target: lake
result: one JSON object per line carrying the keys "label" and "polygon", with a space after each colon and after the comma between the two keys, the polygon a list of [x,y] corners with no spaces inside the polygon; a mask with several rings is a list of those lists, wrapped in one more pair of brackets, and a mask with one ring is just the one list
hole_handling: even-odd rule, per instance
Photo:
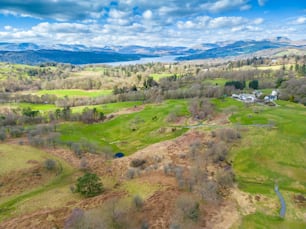
{"label": "lake", "polygon": [[142,58],[138,60],[130,61],[114,62],[104,63],[100,63],[102,64],[114,66],[127,65],[143,64],[150,63],[159,63],[157,62],[165,63],[169,63],[180,62],[176,60],[175,59],[180,56],[161,56],[163,57],[158,57]]}

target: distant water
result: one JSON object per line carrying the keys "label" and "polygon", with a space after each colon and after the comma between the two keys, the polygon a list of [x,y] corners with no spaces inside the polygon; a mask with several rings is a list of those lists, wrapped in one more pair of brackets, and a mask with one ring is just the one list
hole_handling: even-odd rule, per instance
{"label": "distant water", "polygon": [[176,60],[175,59],[180,56],[161,56],[163,57],[158,57],[142,58],[138,60],[130,61],[115,62],[101,63],[102,64],[114,66],[133,65],[138,64],[155,63],[161,62],[162,63],[169,63],[180,62]]}

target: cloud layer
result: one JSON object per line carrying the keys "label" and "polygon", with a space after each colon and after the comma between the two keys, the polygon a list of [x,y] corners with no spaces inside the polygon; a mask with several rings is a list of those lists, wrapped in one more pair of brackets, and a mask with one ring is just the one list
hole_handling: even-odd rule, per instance
{"label": "cloud layer", "polygon": [[[180,45],[191,46],[197,43],[220,41],[221,40],[256,39],[267,38],[267,36],[286,36],[299,39],[304,36],[299,29],[305,28],[306,17],[301,14],[284,23],[272,21],[263,14],[259,18],[257,13],[252,14],[252,10],[256,8],[263,8],[270,3],[266,0],[192,0],[188,1],[182,0],[156,0],[152,1],[138,0],[122,0],[114,1],[102,0],[98,1],[90,0],[81,0],[77,1],[67,0],[27,0],[1,0],[0,13],[3,28],[0,27],[0,41],[28,42],[45,43],[84,44],[90,46],[120,45],[135,44],[150,46],[155,45]],[[5,20],[11,18],[20,21],[20,25],[5,24]],[[24,17],[32,19],[30,24],[24,24]]]}

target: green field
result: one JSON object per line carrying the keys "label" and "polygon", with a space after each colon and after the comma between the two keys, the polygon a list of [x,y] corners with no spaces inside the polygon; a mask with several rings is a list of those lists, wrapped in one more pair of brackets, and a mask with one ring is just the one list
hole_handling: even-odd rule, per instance
{"label": "green field", "polygon": [[44,112],[53,111],[57,109],[57,107],[53,104],[41,104],[23,103],[3,103],[5,104],[0,104],[0,108],[4,108],[15,109],[21,108],[21,109],[30,107],[33,110],[39,110],[40,112]]}
{"label": "green field", "polygon": [[275,216],[269,216],[259,212],[256,212],[256,213],[245,216],[239,226],[234,228],[241,229],[246,229],[244,228],[251,229],[305,229],[305,227],[306,223],[301,221],[293,220],[284,220],[279,217]]}
{"label": "green field", "polygon": [[48,94],[51,95],[55,95],[58,97],[95,97],[112,94],[112,90],[89,90],[71,89],[63,89],[59,90],[41,90],[37,92],[32,93],[40,96]]}
{"label": "green field", "polygon": [[[42,164],[43,164],[44,160],[50,158],[56,160],[60,166],[61,172],[46,183],[38,187],[34,187],[23,192],[23,193],[4,198],[0,198],[0,221],[11,216],[20,214],[29,213],[29,210],[41,209],[48,204],[52,203],[52,205],[62,205],[62,200],[69,201],[67,200],[75,198],[67,186],[73,182],[72,174],[76,171],[64,161],[41,150],[28,146],[0,144],[0,154],[1,158],[0,163],[0,175],[28,168],[34,165],[27,162],[30,160],[34,160]],[[41,198],[44,196],[43,201],[32,202],[37,198]],[[62,192],[57,189],[62,187],[67,187]],[[54,195],[49,195],[51,191]]]}
{"label": "green field", "polygon": [[[186,103],[186,101],[180,100],[170,100],[172,101],[167,101],[161,104],[148,104],[142,111],[130,114],[121,115],[116,118],[106,122],[89,125],[78,123],[65,123],[60,126],[60,133],[61,131],[63,141],[79,141],[82,139],[87,139],[101,147],[108,146],[115,150],[124,152],[127,154],[131,154],[137,150],[154,143],[173,138],[178,136],[187,130],[179,129],[173,132],[169,131],[164,132],[160,129],[167,126],[166,118],[171,111],[179,109],[181,114],[188,114]],[[156,115],[156,120],[153,119]]]}
{"label": "green field", "polygon": [[159,73],[161,74],[156,73],[154,74],[150,74],[151,78],[152,76],[154,80],[157,81],[158,81],[162,78],[164,78],[169,77],[175,75],[171,73]]}
{"label": "green field", "polygon": [[229,80],[222,78],[217,78],[215,79],[208,79],[203,81],[203,82],[215,85],[219,85],[221,86],[225,85],[225,83]]}
{"label": "green field", "polygon": [[122,102],[105,104],[99,105],[83,106],[73,107],[71,108],[73,113],[81,113],[84,108],[86,107],[91,109],[93,108],[97,108],[97,110],[104,113],[104,114],[108,114],[112,113],[117,112],[122,109],[129,108],[141,105],[142,103],[143,102],[133,101],[131,102]]}
{"label": "green field", "polygon": [[276,211],[274,216],[267,214],[270,209],[260,209],[258,213],[243,217],[241,228],[306,228],[306,222],[299,222],[300,218],[298,215],[306,214],[306,209],[301,209],[296,206],[292,199],[294,194],[306,194],[306,130],[305,126],[306,122],[306,110],[304,106],[297,104],[282,101],[278,101],[279,106],[272,107],[257,105],[246,106],[239,102],[227,98],[224,102],[215,100],[215,104],[222,110],[232,106],[233,114],[230,119],[237,128],[242,129],[242,138],[241,142],[232,148],[230,158],[233,162],[234,170],[236,176],[236,180],[240,189],[251,194],[262,194],[270,198],[275,199],[274,184],[278,183],[280,190],[283,194],[287,205],[287,211],[285,220],[281,220],[278,216],[278,211]]}
{"label": "green field", "polygon": [[40,161],[41,163],[45,158],[46,160],[46,153],[32,147],[26,146],[19,146],[3,144],[0,144],[0,175],[3,174],[16,170],[16,168],[21,169],[28,168],[32,166],[31,164],[27,163],[27,161],[32,160]]}

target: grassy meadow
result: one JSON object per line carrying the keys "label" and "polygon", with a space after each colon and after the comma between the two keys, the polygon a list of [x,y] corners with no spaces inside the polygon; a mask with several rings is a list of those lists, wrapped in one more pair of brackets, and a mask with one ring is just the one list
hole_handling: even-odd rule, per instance
{"label": "grassy meadow", "polygon": [[170,100],[160,104],[152,104],[146,105],[144,109],[141,111],[129,114],[123,114],[107,122],[93,124],[89,125],[80,123],[65,123],[60,126],[60,133],[61,131],[63,141],[78,141],[82,139],[86,139],[102,148],[106,146],[111,148],[116,151],[121,151],[127,154],[130,154],[148,145],[179,136],[187,130],[179,129],[174,131],[164,130],[161,128],[167,126],[166,118],[170,112],[179,110],[180,115],[188,115],[186,101],[180,100]]}
{"label": "grassy meadow", "polygon": [[256,213],[244,217],[239,228],[306,228],[306,222],[300,221],[302,215],[306,213],[306,209],[297,206],[292,197],[297,194],[306,194],[306,130],[305,126],[306,122],[306,111],[304,106],[282,101],[278,101],[278,106],[273,107],[258,105],[245,105],[237,101],[227,98],[224,102],[215,100],[215,103],[220,110],[229,111],[232,113],[230,120],[233,126],[241,130],[242,136],[241,142],[232,148],[230,158],[233,162],[234,170],[239,189],[244,191],[253,195],[261,194],[270,198],[272,202],[278,200],[274,191],[274,184],[277,183],[281,192],[285,199],[287,206],[286,219],[281,219],[278,215],[278,211],[276,208],[272,214],[270,209],[258,208]]}
{"label": "grassy meadow", "polygon": [[40,96],[48,94],[49,95],[56,95],[56,96],[61,98],[66,97],[97,97],[105,95],[109,95],[112,94],[112,90],[89,90],[71,89],[63,89],[59,90],[41,90],[37,92],[32,93]]}
{"label": "grassy meadow", "polygon": [[55,176],[51,176],[47,182],[41,185],[33,187],[29,187],[21,193],[12,195],[8,197],[0,198],[0,221],[1,221],[9,217],[15,216],[39,209],[40,209],[50,204],[62,207],[63,201],[68,201],[79,197],[73,195],[69,189],[69,185],[73,182],[73,174],[77,171],[69,165],[63,160],[47,153],[42,150],[33,147],[7,144],[0,144],[0,154],[1,158],[0,163],[0,175],[4,175],[13,172],[17,172],[23,169],[29,168],[33,166],[29,161],[35,161],[43,166],[45,159],[51,159],[56,160],[61,172]]}

